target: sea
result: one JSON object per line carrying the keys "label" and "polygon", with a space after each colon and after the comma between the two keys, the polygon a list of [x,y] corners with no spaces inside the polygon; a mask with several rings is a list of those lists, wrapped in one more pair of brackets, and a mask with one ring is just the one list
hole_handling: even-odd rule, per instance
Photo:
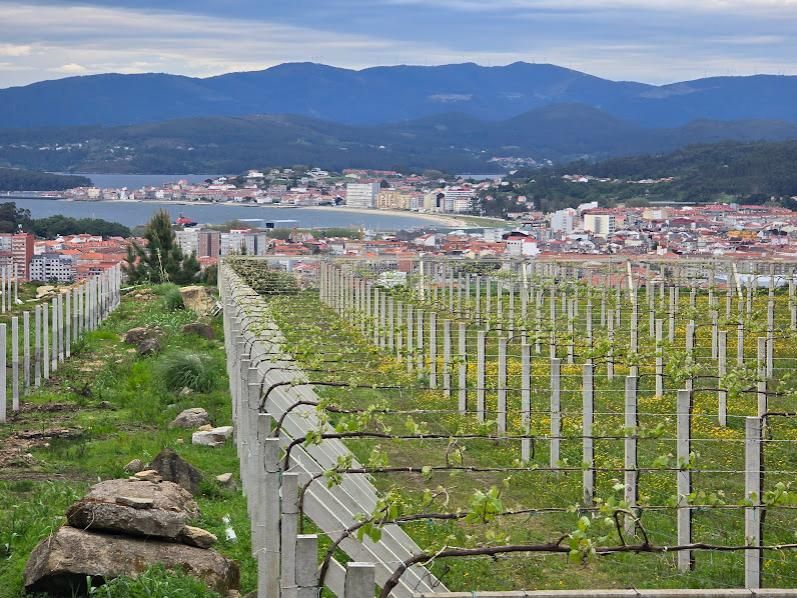
{"label": "sea", "polygon": [[[129,202],[107,201],[71,201],[20,197],[8,198],[2,197],[0,202],[14,201],[18,208],[29,209],[33,218],[41,218],[56,215],[63,215],[78,218],[97,218],[124,224],[129,227],[146,224],[157,210],[165,209],[174,219],[182,215],[201,224],[219,224],[235,220],[252,221],[251,226],[263,226],[269,222],[277,222],[277,228],[329,228],[333,227],[362,228],[373,231],[389,231],[425,228],[445,228],[444,224],[437,223],[431,219],[409,214],[405,215],[389,214],[375,210],[371,213],[350,212],[333,208],[300,208],[251,205],[195,204],[188,202]],[[199,174],[155,175],[144,174],[128,175],[78,173],[91,179],[95,186],[103,188],[126,188],[133,190],[146,186],[160,186],[183,179],[193,182],[200,182],[219,175]]]}

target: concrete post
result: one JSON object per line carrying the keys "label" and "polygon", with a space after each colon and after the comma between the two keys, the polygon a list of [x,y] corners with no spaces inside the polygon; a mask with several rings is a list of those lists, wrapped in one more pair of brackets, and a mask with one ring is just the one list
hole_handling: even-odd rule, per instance
{"label": "concrete post", "polygon": [[[688,467],[691,450],[691,392],[687,390],[679,390],[677,397],[677,458],[680,469],[676,472],[678,501],[677,518],[677,541],[679,545],[690,544],[692,540],[691,527],[692,510],[688,506],[688,496],[691,492],[691,473]],[[677,555],[677,563],[679,571],[688,571],[694,568],[692,551],[680,551]]]}
{"label": "concrete post", "polygon": [[480,423],[486,421],[486,366],[485,362],[486,356],[486,332],[483,330],[477,330],[477,343],[476,350],[477,354],[476,373],[476,381],[477,419]]}
{"label": "concrete post", "polygon": [[505,434],[507,430],[507,340],[502,335],[498,340],[497,395],[497,432],[500,434]]}
{"label": "concrete post", "polygon": [[[762,419],[757,417],[745,417],[745,499],[751,501],[753,505],[745,507],[744,520],[744,533],[747,544],[752,547],[760,546],[763,535],[761,497],[763,486],[763,480]],[[745,580],[745,589],[757,589],[761,587],[762,552],[755,549],[745,550],[744,566]]]}
{"label": "concrete post", "polygon": [[19,411],[19,398],[20,396],[19,387],[19,320],[18,315],[11,318],[12,344],[12,409],[15,413]]}
{"label": "concrete post", "polygon": [[583,502],[585,506],[593,506],[596,489],[595,476],[594,443],[593,435],[594,413],[594,365],[591,361],[583,365],[582,382],[582,408],[583,412],[582,447],[582,454],[583,470],[582,474]]}
{"label": "concrete post", "polygon": [[458,374],[458,404],[460,413],[467,413],[468,409],[467,382],[467,328],[465,322],[459,322],[458,329],[458,351],[459,355]]}
{"label": "concrete post", "polygon": [[521,345],[521,425],[523,433],[525,437],[521,440],[521,458],[522,462],[527,463],[531,457],[531,439],[527,437],[531,434],[531,371],[530,346],[525,343]]}
{"label": "concrete post", "polygon": [[551,390],[550,403],[550,466],[553,468],[558,467],[560,459],[561,431],[561,360],[557,358],[553,358],[550,362],[550,386]]}
{"label": "concrete post", "polygon": [[447,319],[443,321],[443,390],[446,397],[451,397],[451,380],[452,374],[451,365],[451,352],[452,348],[451,327],[451,320]]}
{"label": "concrete post", "polygon": [[[638,443],[637,439],[638,428],[637,389],[638,378],[634,376],[627,376],[625,382],[625,431],[624,454],[624,481],[625,487],[624,496],[629,508],[633,510],[637,507],[638,487]],[[633,520],[628,517],[625,521],[625,529],[627,533],[633,534],[636,526]]]}

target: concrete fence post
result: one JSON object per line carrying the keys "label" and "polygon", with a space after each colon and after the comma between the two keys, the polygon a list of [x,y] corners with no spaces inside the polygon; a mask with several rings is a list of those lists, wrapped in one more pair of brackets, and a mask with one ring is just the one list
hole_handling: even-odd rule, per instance
{"label": "concrete fence post", "polygon": [[486,334],[485,330],[477,330],[476,363],[476,403],[477,419],[480,423],[486,421]]}
{"label": "concrete fence post", "polygon": [[497,432],[500,434],[505,434],[507,430],[507,339],[501,335],[498,340],[497,388]]}
{"label": "concrete fence post", "polygon": [[582,453],[583,470],[582,474],[583,502],[585,506],[593,506],[596,489],[593,429],[594,419],[594,365],[591,361],[584,364],[582,370],[582,409],[583,413],[582,444]]}
{"label": "concrete fence post", "polygon": [[451,353],[452,349],[451,342],[451,320],[447,319],[443,321],[443,390],[446,397],[451,397],[451,380],[452,374],[451,365]]}
{"label": "concrete fence post", "polygon": [[41,306],[43,334],[41,357],[43,372],[43,377],[45,380],[49,380],[50,374],[50,343],[49,320],[49,309],[46,303]]}
{"label": "concrete fence post", "polygon": [[663,319],[657,319],[655,325],[655,381],[655,396],[663,396],[664,391],[663,376],[664,372],[663,351],[662,343],[663,341]]}
{"label": "concrete fence post", "polygon": [[[745,417],[745,499],[753,503],[745,508],[744,515],[744,534],[748,545],[752,547],[760,547],[763,535],[762,530],[762,515],[763,465],[762,436],[763,420],[758,417]],[[762,551],[755,549],[745,550],[744,562],[745,588],[750,589],[757,589],[761,587]]]}
{"label": "concrete fence post", "polygon": [[438,384],[437,377],[437,313],[430,310],[428,318],[428,339],[429,379],[429,389],[436,389]]}
{"label": "concrete fence post", "polygon": [[530,345],[523,343],[521,346],[521,426],[524,437],[521,441],[521,460],[525,463],[529,461],[531,457],[531,439],[528,437],[531,432],[531,372]]}
{"label": "concrete fence post", "polygon": [[282,593],[291,592],[297,587],[296,572],[296,550],[299,527],[299,510],[298,497],[299,475],[294,473],[286,473],[282,475],[281,498],[281,518],[280,527],[281,543],[280,564],[281,568],[280,579]]}
{"label": "concrete fence post", "polygon": [[19,403],[20,393],[19,382],[20,378],[19,373],[19,317],[14,315],[11,319],[12,366],[12,409],[15,413],[19,411]]}
{"label": "concrete fence post", "polygon": [[338,598],[373,598],[375,591],[375,567],[373,563],[353,562],[349,562],[346,566],[346,571],[344,585],[344,596]]}
{"label": "concrete fence post", "polygon": [[6,379],[7,371],[6,343],[7,325],[4,323],[0,323],[0,423],[6,423],[7,419],[7,383]]}
{"label": "concrete fence post", "polygon": [[718,373],[718,388],[721,388],[718,392],[718,422],[720,426],[727,426],[727,391],[722,390],[724,383],[723,379],[727,373],[727,330],[718,331],[717,351]]}
{"label": "concrete fence post", "polygon": [[318,598],[319,593],[317,565],[318,557],[318,536],[314,534],[298,535],[296,541],[296,598]]}
{"label": "concrete fence post", "polygon": [[550,359],[550,467],[557,468],[560,461],[561,431],[561,360],[557,358]]}
{"label": "concrete fence post", "polygon": [[23,311],[23,375],[24,387],[26,394],[29,390],[31,385],[31,357],[30,334],[30,311]]}
{"label": "concrete fence post", "polygon": [[[624,496],[629,508],[633,510],[637,507],[638,489],[638,407],[637,390],[638,378],[634,376],[627,376],[625,380],[625,420],[624,424],[625,430],[624,453],[624,481],[625,487]],[[636,527],[635,521],[626,517],[625,524],[626,533],[633,534]]]}
{"label": "concrete fence post", "polygon": [[[692,510],[689,506],[688,496],[691,492],[690,454],[691,450],[691,392],[687,390],[679,390],[677,396],[677,459],[679,469],[676,474],[677,478],[677,543],[681,545],[690,544],[692,540]],[[680,551],[677,555],[678,570],[687,571],[694,569],[694,563],[692,551]]]}
{"label": "concrete fence post", "polygon": [[460,413],[467,413],[468,409],[467,380],[467,328],[465,322],[459,322],[458,327],[458,396],[458,404]]}

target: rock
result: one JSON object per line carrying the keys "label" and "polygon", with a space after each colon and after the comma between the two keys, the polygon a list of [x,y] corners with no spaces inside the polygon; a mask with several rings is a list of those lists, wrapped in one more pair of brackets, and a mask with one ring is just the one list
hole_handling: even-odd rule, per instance
{"label": "rock", "polygon": [[195,285],[193,286],[182,287],[180,290],[185,307],[192,310],[200,315],[208,315],[212,310],[215,304],[214,300],[211,296],[208,287]]}
{"label": "rock", "polygon": [[123,340],[126,344],[137,345],[146,339],[159,338],[162,334],[160,330],[156,328],[144,327],[138,327],[128,330],[125,334]]}
{"label": "rock", "polygon": [[170,424],[170,427],[191,428],[198,428],[201,426],[209,424],[210,420],[207,412],[204,408],[198,407],[183,410]]}
{"label": "rock", "polygon": [[194,390],[188,387],[184,387],[180,390],[179,395],[181,397],[187,397],[193,394]]}
{"label": "rock", "polygon": [[199,322],[193,322],[183,326],[182,332],[186,334],[195,334],[209,340],[213,340],[215,337],[215,332],[212,326]]}
{"label": "rock", "polygon": [[73,591],[86,592],[86,578],[90,578],[98,585],[120,576],[135,576],[158,563],[168,569],[182,569],[188,574],[199,578],[215,591],[224,594],[239,587],[239,569],[236,563],[223,557],[214,551],[150,538],[143,539],[91,532],[64,526],[37,546],[32,553],[25,568],[24,582],[26,591],[32,593],[42,592],[58,595],[73,595]]}
{"label": "rock", "polygon": [[133,476],[138,479],[144,481],[154,482],[156,483],[162,481],[162,477],[160,475],[156,470],[152,469],[142,471],[138,472]]}
{"label": "rock", "polygon": [[118,497],[112,502],[95,501],[85,498],[73,504],[66,513],[68,523],[73,527],[86,530],[119,533],[134,536],[148,536],[173,540],[177,540],[188,520],[186,513],[178,511],[152,508],[154,500],[131,497],[135,500],[150,501],[150,508],[145,509],[118,504]]}
{"label": "rock", "polygon": [[197,431],[192,434],[192,444],[208,446],[214,447],[223,445],[232,434],[233,430],[233,426],[226,426],[204,431]]}
{"label": "rock", "polygon": [[158,353],[161,349],[161,341],[157,338],[150,338],[143,340],[137,344],[136,349],[137,353],[141,356],[147,356],[152,355]]}
{"label": "rock", "polygon": [[153,508],[154,504],[154,500],[147,498],[125,497],[116,497],[116,504],[129,507],[136,509],[149,509]]}
{"label": "rock", "polygon": [[98,408],[104,410],[114,410],[116,409],[114,405],[108,401],[102,401],[98,404]]}
{"label": "rock", "polygon": [[185,526],[176,540],[181,543],[200,548],[207,549],[214,545],[217,541],[217,537],[213,534],[203,529],[191,526]]}
{"label": "rock", "polygon": [[232,489],[236,487],[235,481],[232,473],[224,473],[216,476],[216,480],[221,486]]}
{"label": "rock", "polygon": [[123,480],[111,480],[94,486],[86,496],[72,505],[66,513],[68,524],[75,528],[133,535],[149,536],[168,539],[176,541],[182,532],[188,519],[198,514],[198,508],[187,492],[177,485],[170,482],[155,483],[144,481],[133,483]]}
{"label": "rock", "polygon": [[41,299],[55,292],[56,288],[50,285],[42,285],[44,286],[37,287],[36,291],[37,299]]}
{"label": "rock", "polygon": [[198,491],[203,477],[200,471],[183,459],[172,448],[165,448],[155,457],[150,466],[158,472],[163,479],[177,484],[195,495]]}
{"label": "rock", "polygon": [[124,472],[135,474],[141,472],[144,468],[143,462],[139,459],[134,459],[128,463],[124,468]]}
{"label": "rock", "polygon": [[198,505],[189,492],[177,484],[168,481],[156,482],[147,481],[136,478],[137,482],[133,483],[120,479],[104,481],[94,485],[90,488],[84,499],[99,502],[115,503],[117,497],[124,497],[148,499],[153,500],[153,508],[186,513],[189,518],[194,518],[200,515]]}
{"label": "rock", "polygon": [[211,431],[213,428],[213,426],[209,424],[207,424],[200,426],[198,429],[198,431]]}

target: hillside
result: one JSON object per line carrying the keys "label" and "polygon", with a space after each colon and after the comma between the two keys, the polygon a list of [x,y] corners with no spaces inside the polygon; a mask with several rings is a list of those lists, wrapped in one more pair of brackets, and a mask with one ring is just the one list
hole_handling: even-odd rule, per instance
{"label": "hillside", "polygon": [[460,113],[449,113],[385,125],[357,126],[292,115],[259,115],[240,117],[201,117],[119,127],[79,127],[0,130],[0,164],[51,171],[138,173],[235,172],[262,165],[309,164],[337,170],[353,167],[407,170],[439,169],[450,172],[496,172],[500,168],[489,160],[496,156],[513,156],[564,162],[579,158],[599,159],[613,156],[669,151],[689,144],[731,140],[743,141],[797,139],[797,124],[772,121],[699,121],[680,128],[648,129],[583,104],[560,104],[536,109],[500,122],[485,121]]}
{"label": "hillside", "polygon": [[[603,206],[613,206],[618,204],[641,205],[651,202],[691,202],[734,201],[759,204],[774,199],[782,205],[797,209],[797,172],[793,169],[797,159],[797,140],[783,142],[729,143],[690,146],[671,153],[615,158],[600,162],[576,162],[550,169],[518,171],[510,180],[510,185],[497,192],[489,192],[493,200],[483,203],[486,215],[503,215],[512,209],[512,202],[517,195],[524,195],[535,201],[537,209],[550,211],[594,201]],[[575,183],[564,180],[561,175],[577,173],[610,180]],[[635,181],[673,177],[673,181],[641,185]]]}
{"label": "hillside", "polygon": [[131,124],[203,116],[230,116],[289,113],[337,122],[363,125],[410,120],[456,111],[477,118],[496,121],[505,120],[534,109],[557,104],[579,103],[604,111],[617,118],[648,127],[678,127],[698,119],[721,120],[771,119],[797,122],[797,77],[777,76],[717,77],[657,86],[631,82],[615,82],[554,65],[518,62],[504,66],[486,67],[471,63],[436,66],[390,66],[353,70],[311,63],[286,63],[262,71],[233,73],[203,79],[165,74],[109,74],[73,77],[0,90],[0,128]]}
{"label": "hillside", "polygon": [[59,175],[42,172],[34,172],[25,170],[9,168],[0,168],[0,191],[28,191],[61,190],[82,186],[90,185],[91,181],[87,177],[68,175]]}

